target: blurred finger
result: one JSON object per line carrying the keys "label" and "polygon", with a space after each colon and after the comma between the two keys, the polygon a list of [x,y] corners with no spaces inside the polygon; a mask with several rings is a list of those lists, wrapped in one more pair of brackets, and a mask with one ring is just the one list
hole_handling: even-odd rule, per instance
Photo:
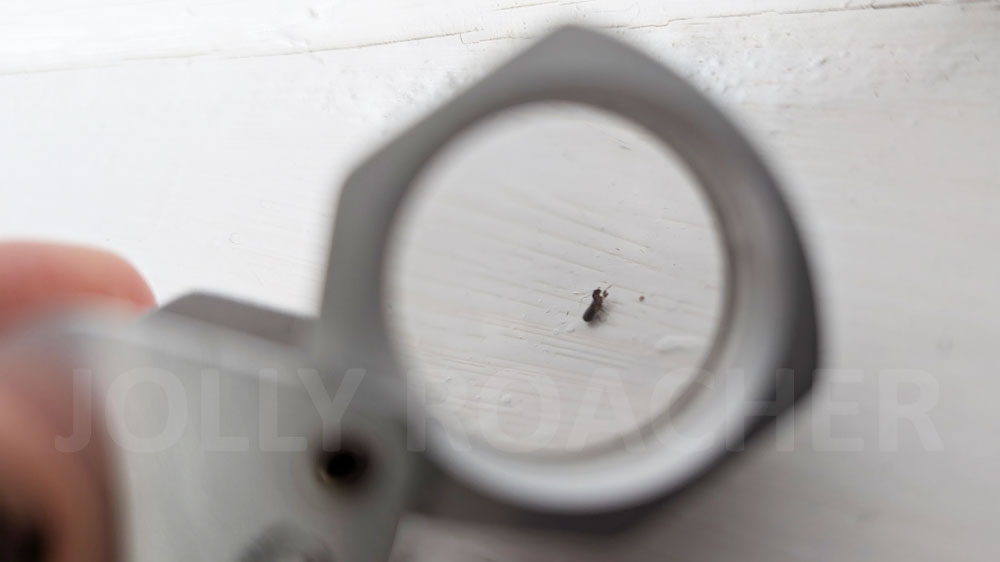
{"label": "blurred finger", "polygon": [[120,257],[102,250],[83,247],[31,242],[0,243],[0,333],[14,324],[35,315],[48,312],[58,307],[77,306],[97,301],[112,301],[142,310],[155,305],[155,300],[146,282],[134,267]]}

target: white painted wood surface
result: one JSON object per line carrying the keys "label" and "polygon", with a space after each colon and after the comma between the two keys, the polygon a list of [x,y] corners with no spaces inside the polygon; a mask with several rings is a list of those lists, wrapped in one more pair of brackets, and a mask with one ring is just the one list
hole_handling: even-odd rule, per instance
{"label": "white painted wood surface", "polygon": [[[633,429],[659,412],[694,378],[719,316],[724,287],[720,249],[709,212],[680,163],[649,135],[622,119],[570,104],[540,104],[504,113],[457,140],[420,181],[405,221],[397,230],[388,304],[415,375],[431,383],[432,399],[463,430],[511,452],[563,453],[582,449]],[[609,291],[601,312],[589,324],[581,318],[598,286]]]}
{"label": "white painted wood surface", "polygon": [[[436,560],[993,560],[1000,551],[1000,479],[996,475],[1000,361],[997,357],[1000,269],[994,242],[1000,235],[1000,1],[936,2],[825,0],[633,1],[249,2],[42,0],[0,3],[0,236],[53,238],[97,244],[119,251],[144,270],[161,301],[199,287],[304,312],[314,311],[337,184],[363,154],[545,31],[563,21],[585,22],[625,38],[681,72],[722,105],[756,141],[785,182],[808,240],[820,291],[828,373],[809,409],[782,429],[795,431],[792,452],[766,441],[707,489],[616,544],[601,545],[420,521],[406,525],[399,559]],[[471,154],[467,161],[514,197],[536,197],[520,217],[511,201],[487,198],[494,215],[525,230],[497,229],[519,246],[540,225],[550,239],[567,238],[559,253],[577,269],[535,256],[536,278],[501,247],[494,285],[439,269],[424,274],[468,286],[424,285],[413,304],[449,318],[445,305],[503,315],[494,324],[495,358],[570,371],[594,358],[577,351],[551,364],[534,344],[560,330],[578,351],[595,342],[613,367],[642,371],[672,357],[655,349],[678,308],[678,290],[623,259],[644,244],[670,280],[665,255],[687,255],[679,284],[713,283],[709,241],[700,225],[654,241],[644,230],[616,254],[607,238],[624,228],[653,229],[658,204],[636,199],[669,170],[649,152],[641,159],[605,142],[625,131],[598,125],[566,133],[564,121],[542,119],[526,142],[505,144],[514,167]],[[895,447],[885,434],[885,388],[894,389],[893,369],[915,370],[917,386],[900,388],[904,402],[932,398],[932,435],[903,421]],[[589,332],[544,318],[579,314],[578,292],[614,283],[608,322]],[[593,158],[641,166],[620,206]],[[555,137],[567,139],[569,152],[582,159],[577,183],[559,183],[550,154]],[[677,330],[702,337],[710,330],[713,292],[690,290],[704,307]],[[479,203],[448,198],[472,178],[442,175],[442,206]],[[471,208],[455,216],[485,240],[491,225]],[[662,192],[667,207],[698,217],[697,205],[683,206],[678,189]],[[438,247],[431,231],[428,245],[414,244],[429,256]],[[469,371],[498,367],[473,358]],[[503,291],[494,303],[475,292]],[[536,180],[538,189],[505,180]],[[526,171],[532,160],[543,170],[537,176]],[[474,402],[456,411],[476,412]]]}

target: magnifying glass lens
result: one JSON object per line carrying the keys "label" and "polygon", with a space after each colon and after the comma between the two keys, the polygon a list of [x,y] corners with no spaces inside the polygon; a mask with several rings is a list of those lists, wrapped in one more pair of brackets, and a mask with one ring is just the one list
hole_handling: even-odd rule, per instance
{"label": "magnifying glass lens", "polygon": [[385,311],[396,348],[415,384],[422,388],[429,411],[454,431],[494,448],[515,454],[576,455],[619,446],[704,381],[701,364],[717,329],[723,305],[725,266],[714,221],[696,183],[672,151],[639,126],[604,111],[576,104],[553,102],[518,107],[499,114],[454,139],[421,175],[392,234]]}

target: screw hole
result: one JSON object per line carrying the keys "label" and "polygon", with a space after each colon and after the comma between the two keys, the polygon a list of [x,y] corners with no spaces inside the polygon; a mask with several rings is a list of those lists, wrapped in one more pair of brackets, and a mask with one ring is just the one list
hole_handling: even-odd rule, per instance
{"label": "screw hole", "polygon": [[321,474],[325,481],[340,484],[355,484],[362,480],[368,471],[369,465],[368,457],[360,447],[345,445],[334,451],[326,452],[322,458],[321,465]]}

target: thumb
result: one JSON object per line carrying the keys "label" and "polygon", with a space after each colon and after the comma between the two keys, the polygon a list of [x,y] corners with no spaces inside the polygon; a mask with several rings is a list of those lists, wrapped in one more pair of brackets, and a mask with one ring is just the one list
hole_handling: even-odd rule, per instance
{"label": "thumb", "polygon": [[156,305],[153,294],[141,275],[127,262],[118,256],[102,250],[84,247],[30,242],[0,243],[0,334],[14,325],[38,314],[50,312],[54,309],[110,300],[128,305],[139,311]]}

